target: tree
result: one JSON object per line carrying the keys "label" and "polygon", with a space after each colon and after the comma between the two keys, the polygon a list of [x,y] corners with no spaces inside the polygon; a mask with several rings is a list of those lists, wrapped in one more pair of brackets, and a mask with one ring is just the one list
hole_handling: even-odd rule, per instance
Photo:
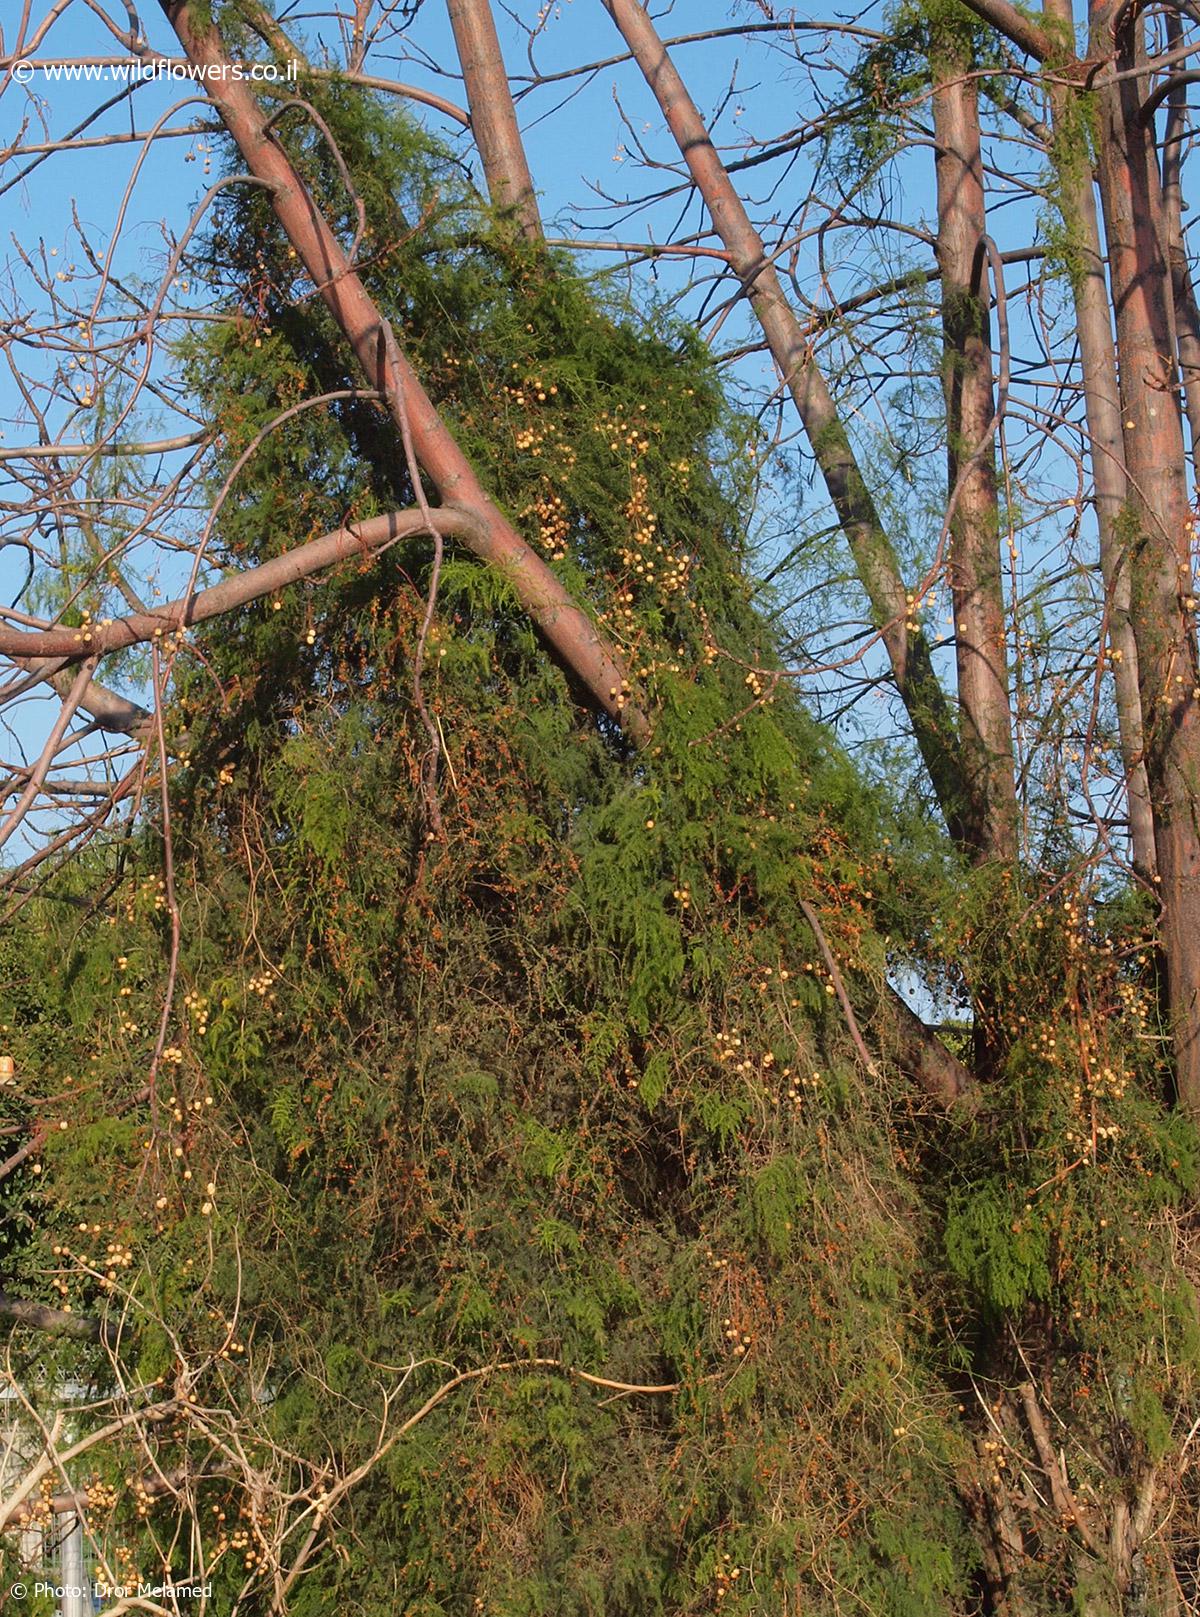
{"label": "tree", "polygon": [[[819,117],[724,153],[644,9],[605,0],[684,166],[644,148],[651,196],[700,198],[716,237],[620,248],[635,261],[693,260],[656,306],[617,298],[545,235],[491,13],[480,0],[450,6],[468,107],[411,92],[474,136],[492,207],[475,200],[443,147],[380,102],[369,58],[429,18],[361,4],[346,19],[346,73],[334,76],[260,7],[172,1],[163,13],[206,91],[230,158],[145,292],[89,244],[92,301],[69,309],[47,258],[23,261],[47,308],[17,327],[39,356],[67,344],[97,436],[55,441],[68,378],[32,372],[23,393],[44,441],[8,455],[27,491],[10,512],[37,587],[0,630],[16,698],[49,676],[66,695],[33,762],[12,771],[10,891],[25,934],[7,989],[14,1064],[5,1312],[15,1331],[64,1329],[58,1358],[11,1370],[43,1445],[3,1518],[16,1523],[51,1473],[117,1584],[116,1550],[161,1576],[217,1572],[222,1604],[321,1610],[370,1568],[388,1567],[388,1608],[767,1610],[1169,1610],[1190,1599],[1191,1541],[1158,1525],[1183,1496],[1195,1309],[1175,1221],[1194,1181],[1193,606],[1177,364],[1192,328],[1178,179],[1180,22],[1143,83],[1143,22],[1122,15],[1115,57],[1078,62],[1058,13],[1041,24],[1000,4],[903,10],[876,34],[766,15],[740,32],[809,74]],[[806,715],[798,690],[826,712],[883,685],[897,694],[907,734],[881,754],[937,809],[944,837]],[[814,144],[830,188],[822,219],[755,220],[734,179]],[[79,709],[139,740],[112,783],[55,781]],[[722,369],[688,324],[729,291],[718,321],[743,359],[765,344],[781,393]],[[886,200],[927,144],[931,229]],[[66,1381],[98,1388],[79,1438],[46,1420]],[[170,606],[148,606],[147,543],[176,547]],[[293,59],[302,69],[275,101],[232,66]],[[930,1029],[895,989],[915,971],[926,1010],[970,1006],[970,1021]],[[880,277],[851,289],[830,245],[849,231]],[[790,537],[765,564],[751,543],[754,504]],[[1113,284],[1103,290],[1091,167],[1093,141]],[[993,241],[999,187],[1031,232]],[[203,423],[173,437],[148,419],[151,402]],[[854,582],[816,549],[830,515]],[[864,424],[879,371],[893,387],[877,433]],[[148,59],[140,25],[109,20],[122,48]],[[811,514],[799,496],[811,466],[829,495]],[[853,615],[849,652],[830,651],[841,602]],[[1009,270],[1039,264],[1019,311]],[[823,302],[799,268],[814,241]],[[137,700],[96,683],[113,667]],[[929,621],[944,590],[953,633]],[[1161,178],[1157,106],[1171,131]]]}

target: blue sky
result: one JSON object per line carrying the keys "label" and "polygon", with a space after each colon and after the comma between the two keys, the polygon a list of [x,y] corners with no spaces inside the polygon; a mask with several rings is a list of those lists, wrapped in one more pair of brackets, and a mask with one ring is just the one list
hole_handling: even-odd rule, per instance
{"label": "blue sky", "polygon": [[[7,192],[0,296],[10,275],[21,277],[20,252],[41,253],[53,284],[69,295],[82,266],[71,219],[75,211],[98,253],[107,250],[134,169],[138,175],[115,252],[115,273],[131,280],[156,278],[205,181],[206,146],[220,139],[194,135],[146,144],[134,142],[49,157]],[[669,240],[681,230],[678,202],[665,202],[627,220],[597,194],[639,194],[649,182],[631,150],[642,139],[660,161],[679,161],[638,72],[627,65],[600,69],[588,79],[547,86],[519,100],[530,160],[549,230],[574,237],[579,226],[624,240]],[[717,137],[732,154],[747,139],[793,128],[812,112],[806,77],[761,36],[679,46],[674,55],[704,113],[722,108]],[[897,262],[931,262],[929,253],[903,235],[891,237],[882,257],[863,234],[842,231],[803,243],[793,267],[796,287],[813,298],[862,289]],[[37,75],[27,91],[11,83],[0,99],[0,142],[8,143],[27,120],[25,141],[63,139],[116,87],[62,83]],[[410,34],[371,55],[370,70],[430,88],[461,103],[454,50],[442,0],[426,0]],[[622,44],[599,0],[561,0],[546,13],[537,41],[537,64],[544,73],[619,53]],[[168,127],[179,128],[207,118],[204,102],[175,83],[144,83],[88,127],[85,138],[149,129],[166,115]],[[803,217],[821,155],[819,143],[794,155],[785,172],[785,165],[752,170],[738,180],[761,216]],[[885,462],[908,427],[891,378],[883,374],[858,388],[850,429]],[[777,482],[759,517],[779,530],[779,545],[829,522],[822,491],[799,478]],[[36,56],[54,60],[123,54],[97,18],[77,0],[54,26]],[[915,147],[893,166],[888,208],[917,228],[932,215],[929,151]],[[925,508],[894,472],[880,490],[894,506],[898,542],[916,558],[936,530],[937,487],[932,485]],[[691,0],[659,20],[663,34],[718,28],[763,15],[754,6]],[[0,448],[31,441],[27,415],[13,380],[0,368]],[[520,90],[528,70],[523,32],[499,11],[508,68]],[[70,420],[60,404],[48,423],[55,438],[84,438],[92,427],[88,405],[80,404]],[[1028,240],[1034,208],[1027,200],[1008,199],[995,228]],[[1014,345],[1034,353],[1041,338],[1034,320],[1046,307],[1014,308]],[[150,47],[177,56],[178,47],[156,3],[144,8]],[[322,35],[303,15],[315,7],[300,3],[280,11],[318,59]],[[769,392],[774,372],[755,354],[735,372],[741,382]],[[0,585],[9,601],[23,568],[22,552],[0,551]],[[861,712],[867,735],[893,727],[889,703],[875,697]],[[717,346],[735,345],[747,335],[744,307],[736,306],[720,327]],[[1042,480],[1074,486],[1074,473],[1043,450]],[[667,262],[653,272],[659,290],[681,286],[687,271]],[[1029,535],[1031,561],[1058,539],[1061,525],[1052,521],[1044,536]],[[13,351],[32,376],[50,360],[31,346]],[[419,115],[470,152],[462,133],[432,112]],[[702,228],[705,216],[691,203],[682,230]],[[832,70],[819,69],[815,81],[837,94]],[[167,560],[157,580],[166,592],[174,582]],[[814,610],[816,628],[834,630],[834,619]],[[49,0],[34,0],[33,21],[48,14]],[[149,421],[149,431],[179,430],[177,424]],[[0,185],[10,182],[15,160],[0,170]],[[599,253],[591,262],[609,264],[616,259]],[[638,271],[648,288],[651,271]]]}
{"label": "blue sky", "polygon": [[[69,82],[51,76],[53,63],[99,63],[126,54],[91,11],[79,3],[69,6],[34,52],[35,73],[27,88],[10,82],[0,100],[0,143],[21,137],[24,149],[67,139],[83,126],[83,143],[70,152],[31,152],[0,167],[7,230],[0,256],[0,293],[14,281],[20,290],[5,299],[12,306],[29,296],[27,258],[40,265],[50,290],[72,309],[67,324],[89,312],[88,268],[75,225],[81,226],[97,257],[104,257],[116,235],[112,269],[125,282],[154,285],[204,186],[219,167],[220,136],[194,133],[151,141],[127,138],[150,129],[187,130],[212,119],[203,96],[173,81],[140,82],[124,96],[121,83]],[[626,67],[540,90],[519,104],[548,232],[575,238],[580,228],[612,236],[597,186],[619,196],[640,186],[627,151],[631,133],[652,138],[661,122],[639,77]],[[452,39],[442,0],[427,0],[410,35],[374,52],[367,65],[375,74],[421,85],[461,104],[463,97]],[[597,0],[565,0],[546,14],[536,42],[538,67],[549,72],[619,52],[623,43]],[[725,42],[681,47],[681,58],[702,104],[720,99],[736,70]],[[39,437],[14,376],[0,368],[0,455]],[[85,442],[95,431],[88,403],[69,409],[60,402],[48,411],[46,426],[53,441]],[[618,228],[621,238],[669,240],[679,211],[673,203]],[[303,22],[304,6],[290,6],[280,16],[305,42],[312,58],[338,60],[328,35]],[[33,382],[62,358],[41,352],[37,341],[17,342],[10,352],[16,369]],[[519,87],[529,68],[527,38],[499,11],[509,67]],[[145,35],[152,50],[179,57],[178,44],[156,5],[144,7]],[[689,5],[687,28],[727,25],[729,13],[718,5]],[[465,132],[435,112],[419,107],[413,111],[471,156]],[[669,262],[643,275],[646,286],[677,287],[687,277],[684,265]],[[0,589],[23,564],[23,554],[0,551]],[[769,380],[770,367],[757,358],[748,362],[751,375]],[[174,433],[179,423],[151,421],[142,431]],[[33,7],[33,28],[51,6],[44,0]],[[730,134],[740,137],[734,99],[730,104]],[[703,219],[694,203],[688,213],[692,229]],[[726,341],[738,336],[736,320],[721,333]],[[597,265],[616,265],[614,254],[598,254]],[[80,375],[78,393],[87,401],[87,383]],[[181,287],[175,294],[182,306],[191,301]],[[0,498],[6,470],[0,458]],[[50,294],[32,294],[45,306]],[[115,134],[120,144],[99,144]]]}
{"label": "blue sky", "polygon": [[[26,303],[40,305],[42,324],[53,299],[59,302],[59,324],[70,333],[87,323],[93,278],[78,236],[81,229],[98,260],[112,250],[112,274],[128,286],[154,287],[204,185],[220,167],[219,137],[194,130],[212,119],[203,94],[173,80],[141,80],[126,94],[124,81],[54,77],[55,64],[84,64],[102,74],[104,60],[129,56],[90,8],[76,0],[50,28],[22,69],[29,83],[8,82],[0,98],[0,149],[18,140],[23,151],[0,166],[6,230],[0,253],[0,291],[9,317]],[[521,100],[520,109],[548,231],[575,236],[579,219],[594,225],[601,209],[597,185],[622,195],[629,175],[628,134],[615,94],[620,73],[604,68],[588,79],[557,85]],[[0,501],[6,501],[4,537],[29,537],[28,519],[12,513],[29,494],[14,482],[3,453],[40,441],[24,392],[70,361],[17,331],[9,350],[10,367],[0,367]],[[451,32],[442,0],[427,0],[411,33],[374,52],[366,65],[371,72],[426,87],[461,105],[463,98]],[[536,44],[537,66],[547,72],[620,52],[622,42],[597,0],[566,0],[543,16]],[[97,419],[84,364],[67,371],[80,401],[71,407],[60,399],[46,410],[45,429],[52,442],[78,443],[94,439]],[[57,699],[34,693],[0,717],[9,734],[0,755],[35,754],[57,709]],[[726,46],[682,47],[699,98],[720,97],[733,70]],[[303,5],[279,11],[314,60],[339,61],[335,34],[305,21]],[[183,586],[184,563],[159,550],[139,579],[148,592],[169,596]],[[25,580],[26,550],[11,543],[0,551],[0,591],[6,603],[15,601]],[[180,48],[156,3],[143,7],[144,32],[151,50],[178,58]],[[499,11],[507,61],[519,88],[529,70],[526,35]],[[629,75],[622,90],[637,135],[650,135],[656,122],[640,79]],[[172,435],[188,423],[141,411],[134,437]],[[674,207],[633,227],[634,238],[668,238],[676,218]],[[456,125],[423,107],[414,112],[471,156],[468,140]],[[687,28],[728,24],[722,6],[690,5]],[[43,549],[54,551],[54,523],[40,518],[34,536]],[[34,0],[29,26],[34,32],[51,13],[51,0]],[[681,281],[682,268],[668,264],[658,274],[660,285]],[[4,28],[0,58],[14,45],[12,17]],[[70,152],[39,149],[70,138],[77,142]],[[169,131],[169,139],[137,139],[153,128]],[[45,283],[41,292],[31,289],[30,267]],[[179,458],[167,456],[160,462],[164,478]],[[113,5],[114,22],[125,27],[124,7]],[[181,286],[174,296],[185,307],[192,301]]]}

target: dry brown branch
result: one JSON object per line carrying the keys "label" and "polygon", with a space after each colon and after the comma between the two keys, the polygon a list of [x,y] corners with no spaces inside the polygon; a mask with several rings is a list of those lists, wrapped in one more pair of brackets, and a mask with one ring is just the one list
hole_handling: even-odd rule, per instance
{"label": "dry brown branch", "polygon": [[1105,1550],[1078,1502],[1070,1485],[1063,1456],[1055,1453],[1033,1383],[1026,1381],[1019,1386],[1022,1407],[1041,1467],[1049,1483],[1054,1504],[1063,1520],[1073,1525],[1089,1550],[1099,1558],[1104,1558]]}

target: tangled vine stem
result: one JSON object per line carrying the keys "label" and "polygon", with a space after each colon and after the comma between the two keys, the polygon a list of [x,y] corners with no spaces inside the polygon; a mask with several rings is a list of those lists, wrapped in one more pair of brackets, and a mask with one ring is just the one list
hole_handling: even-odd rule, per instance
{"label": "tangled vine stem", "polygon": [[597,1376],[554,1358],[535,1358],[527,1360],[508,1360],[459,1373],[441,1385],[415,1413],[404,1421],[394,1436],[395,1441],[423,1420],[448,1396],[462,1386],[498,1375],[516,1371],[542,1369],[552,1370],[589,1385],[627,1395],[670,1396],[682,1391],[683,1383],[639,1384]]}

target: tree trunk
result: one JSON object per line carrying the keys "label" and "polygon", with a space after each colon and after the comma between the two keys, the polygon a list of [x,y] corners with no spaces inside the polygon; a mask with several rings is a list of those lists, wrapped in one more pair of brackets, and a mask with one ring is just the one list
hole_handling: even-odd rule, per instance
{"label": "tree trunk", "polygon": [[[1130,619],[1130,565],[1120,532],[1120,520],[1128,495],[1116,358],[1104,255],[1101,246],[1093,175],[1085,131],[1075,93],[1057,80],[1049,87],[1056,139],[1054,150],[1063,223],[1069,233],[1073,289],[1099,541],[1100,566],[1106,594],[1106,614],[1121,757],[1125,778],[1132,862],[1141,879],[1151,882],[1157,870],[1153,821],[1146,770],[1136,643]],[[1044,0],[1044,13],[1073,37],[1073,0]]]}
{"label": "tree trunk", "polygon": [[973,846],[980,835],[978,807],[972,800],[951,708],[935,673],[925,636],[912,624],[913,607],[896,558],[809,340],[787,301],[779,279],[711,141],[706,126],[639,0],[603,0],[658,102],[765,335],[770,352],[791,395],[848,544],[934,792],[954,839]]}
{"label": "tree trunk", "polygon": [[1013,860],[1017,855],[1018,834],[994,443],[996,428],[989,321],[987,230],[977,92],[969,47],[946,25],[936,43],[934,113],[938,223],[937,256],[941,273],[948,464],[951,501],[949,575],[955,623],[961,751],[975,810],[973,828],[976,858]]}
{"label": "tree trunk", "polygon": [[1106,1],[1091,11],[1091,52],[1095,58],[1115,54],[1115,71],[1132,76],[1100,84],[1097,94],[1099,174],[1115,309],[1125,456],[1131,487],[1122,526],[1130,554],[1131,618],[1137,642],[1148,779],[1155,822],[1167,1004],[1175,1040],[1177,1092],[1181,1102],[1192,1114],[1200,1114],[1200,828],[1197,823],[1197,797],[1200,790],[1200,669],[1189,603],[1192,593],[1184,445],[1168,310],[1173,288],[1163,249],[1163,205],[1152,121],[1145,125],[1138,116],[1146,80],[1135,72],[1144,60],[1141,13]]}
{"label": "tree trunk", "polygon": [[[1200,475],[1200,314],[1186,252],[1182,224],[1182,152],[1187,133],[1187,85],[1181,83],[1169,95],[1162,153],[1162,184],[1167,256],[1171,275],[1178,364],[1183,385],[1190,440],[1193,485]],[[1183,46],[1183,24],[1178,12],[1168,11],[1165,17],[1167,51],[1172,54]]]}
{"label": "tree trunk", "polygon": [[463,74],[472,131],[482,163],[490,199],[496,209],[510,218],[518,233],[527,241],[542,241],[542,225],[489,0],[446,0]]}

